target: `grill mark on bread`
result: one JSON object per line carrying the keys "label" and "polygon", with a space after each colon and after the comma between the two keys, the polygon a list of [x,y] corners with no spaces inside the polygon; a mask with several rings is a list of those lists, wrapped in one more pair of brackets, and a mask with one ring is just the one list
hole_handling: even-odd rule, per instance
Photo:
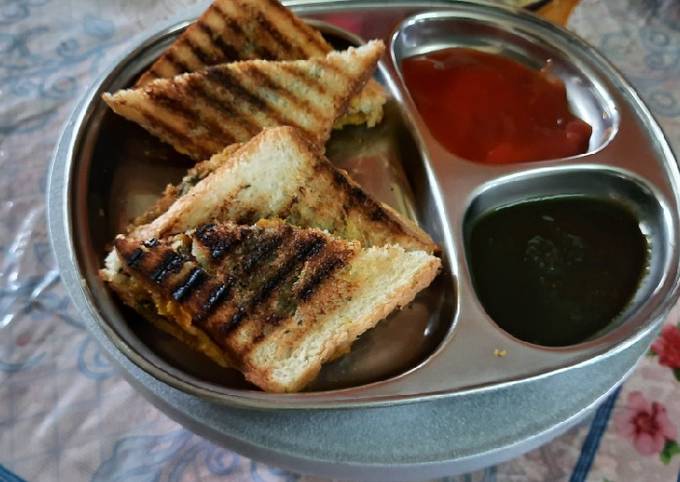
{"label": "grill mark on bread", "polygon": [[205,79],[197,77],[190,77],[187,81],[187,83],[194,92],[209,105],[229,117],[239,117],[239,123],[245,128],[247,132],[253,135],[257,134],[261,129],[246,117],[242,117],[238,111],[231,105],[220,98],[216,92],[211,92],[209,88],[205,85]]}
{"label": "grill mark on bread", "polygon": [[159,118],[159,117],[143,108],[141,109],[138,108],[139,112],[152,129],[163,131],[166,136],[173,137],[178,145],[190,146],[192,152],[201,152],[200,156],[203,160],[209,158],[212,153],[203,147],[195,143],[191,138],[168,123]]}
{"label": "grill mark on bread", "polygon": [[234,33],[239,34],[242,38],[246,38],[245,33],[229,14],[226,13],[217,3],[218,2],[213,2],[211,7],[216,14],[221,18],[225,25],[225,27],[232,31]]}
{"label": "grill mark on bread", "polygon": [[177,285],[174,288],[171,295],[174,300],[180,302],[189,296],[202,284],[209,278],[207,274],[201,267],[194,267],[185,278]]}
{"label": "grill mark on bread", "polygon": [[129,255],[124,258],[128,267],[133,268],[136,266],[145,254],[145,252],[139,247],[135,248]]}
{"label": "grill mark on bread", "polygon": [[[292,275],[308,260],[319,254],[323,250],[326,245],[326,239],[318,235],[314,235],[297,243],[292,254],[272,277],[265,282],[251,302],[250,307],[251,311],[257,308],[257,305],[271,298],[282,286],[284,281]],[[261,342],[266,338],[265,333],[267,326],[272,327],[276,327],[289,315],[275,312],[266,315],[263,320],[263,326],[260,327],[260,332],[255,336],[250,345],[243,352],[244,355],[250,352]]]}
{"label": "grill mark on bread", "polygon": [[228,300],[231,296],[233,288],[236,282],[235,278],[226,275],[224,282],[217,284],[210,292],[207,298],[198,308],[197,312],[193,317],[192,322],[202,327],[205,327],[205,322],[220,305]]}
{"label": "grill mark on bread", "polygon": [[[306,239],[300,240],[296,240],[292,248],[292,252],[281,264],[274,274],[265,280],[254,293],[250,299],[240,304],[225,327],[222,329],[224,334],[228,334],[234,330],[276,292],[300,264],[319,253],[324,247],[326,243],[325,239],[318,235],[313,235]],[[290,227],[287,231],[292,234]],[[270,314],[269,317],[275,314]]]}
{"label": "grill mark on bread", "polygon": [[245,40],[245,43],[255,50],[255,58],[259,58],[265,60],[271,60],[276,59],[276,54],[263,45],[253,44],[246,33],[238,24],[235,19],[230,16],[217,4],[213,2],[214,11],[223,20],[225,27],[232,31],[237,36]]}
{"label": "grill mark on bread", "polygon": [[191,68],[180,59],[175,54],[172,50],[168,50],[165,54],[163,58],[169,63],[170,63],[173,68],[177,74],[179,74],[191,71]]}
{"label": "grill mark on bread", "polygon": [[[267,233],[267,231],[256,228],[247,228],[246,234],[255,245],[244,253],[242,261],[231,270],[235,276],[250,278],[256,270],[256,266],[272,256],[276,257],[279,249],[293,233],[293,229],[287,225],[283,225],[279,231],[272,234]],[[243,300],[235,308],[234,312],[226,323],[221,323],[217,328],[219,333],[223,336],[227,336],[239,326],[243,320],[248,317],[248,312],[270,295],[283,278],[276,283],[266,280],[261,284],[259,288],[253,287],[253,293],[250,299]],[[230,236],[234,229],[217,229],[214,233],[214,237]]]}
{"label": "grill mark on bread", "polygon": [[213,31],[211,27],[205,22],[200,19],[195,23],[197,29],[199,29],[205,33],[210,39],[211,45],[218,49],[222,55],[222,58],[218,60],[223,62],[240,60],[241,58],[234,46],[225,42],[221,35]]}
{"label": "grill mark on bread", "polygon": [[183,37],[183,42],[188,48],[191,52],[193,56],[197,58],[204,66],[214,64],[215,62],[212,54],[204,50],[201,46],[194,43],[190,36]]}
{"label": "grill mark on bread", "polygon": [[310,277],[303,285],[298,292],[297,297],[300,300],[307,303],[313,296],[323,282],[330,278],[334,272],[346,264],[346,260],[342,256],[336,255],[332,255],[320,263],[318,268],[314,271]]}
{"label": "grill mark on bread", "polygon": [[[170,247],[157,241],[144,251],[141,246],[150,245],[149,241],[141,242],[130,242],[123,238],[119,238],[115,242],[116,249],[125,260],[134,256],[138,258],[132,265],[128,265],[128,270],[140,276],[144,285],[156,287],[150,290],[156,289],[165,294],[169,295],[169,287],[175,275],[181,273],[187,261],[191,264],[190,260]],[[139,252],[144,253],[143,257],[137,256]]]}
{"label": "grill mark on bread", "polygon": [[206,224],[196,230],[195,237],[210,251],[210,255],[213,260],[218,260],[226,255],[234,248],[240,244],[243,238],[240,231],[235,232],[231,231],[216,233],[214,224]]}
{"label": "grill mark on bread", "polygon": [[[333,71],[334,75],[338,76],[340,80],[337,81],[343,83],[348,83],[352,85],[356,84],[354,76],[346,72],[341,68],[331,61],[324,63],[324,66],[328,68]],[[348,97],[348,103],[350,100]]]}
{"label": "grill mark on bread", "polygon": [[[258,69],[254,69],[257,73],[258,77],[262,79],[266,86],[278,92],[288,100],[305,111],[309,115],[313,117],[315,121],[320,122],[323,120],[323,116],[316,106],[311,103],[308,98],[297,95],[293,92],[285,85],[272,78],[268,72]],[[302,80],[299,72],[295,73],[296,72],[289,71],[290,74],[304,83],[308,85],[306,80]],[[316,84],[316,91],[322,91],[323,89],[322,84],[318,81]]]}
{"label": "grill mark on bread", "polygon": [[249,273],[260,263],[276,251],[284,240],[284,234],[277,233],[267,238],[259,241],[253,250],[248,253],[242,262],[237,268],[239,273]]}
{"label": "grill mark on bread", "polygon": [[[166,244],[157,243],[154,247],[145,252],[144,263],[139,263],[128,269],[135,275],[139,276],[141,283],[149,289],[151,293],[159,293],[169,298],[171,297],[191,309],[192,303],[196,304],[196,300],[186,299],[197,296],[199,285],[210,278],[196,263],[191,257],[185,257]],[[126,252],[136,253],[144,243],[136,242],[131,242],[123,238],[118,238],[115,243],[116,249],[125,257]],[[168,275],[173,272],[180,273],[185,266],[190,269],[188,274],[183,279],[172,286],[173,277]],[[200,277],[205,278],[199,282]],[[132,249],[133,245],[138,247]]]}
{"label": "grill mark on bread", "polygon": [[276,55],[277,59],[289,58],[291,59],[304,58],[304,53],[296,46],[292,45],[289,41],[264,14],[262,11],[258,11],[254,17],[260,29],[268,34],[284,51],[281,55]]}
{"label": "grill mark on bread", "polygon": [[236,311],[227,323],[220,325],[218,329],[220,333],[226,336],[233,332],[238,326],[246,316],[246,309],[242,306],[238,306]]}
{"label": "grill mark on bread", "polygon": [[[251,57],[244,55],[243,50],[250,42],[245,32],[240,27],[237,22],[226,13],[214,2],[209,9],[220,18],[223,24],[222,30],[218,35],[219,41],[217,42],[228,48],[219,47],[224,51],[232,51],[235,55],[234,60],[244,60]],[[224,39],[227,34],[228,30],[230,39]]]}
{"label": "grill mark on bread", "polygon": [[[224,276],[222,281],[218,278],[210,275],[198,265],[193,257],[185,258],[167,245],[159,245],[154,251],[154,256],[148,258],[144,265],[132,269],[141,279],[144,284],[155,286],[163,296],[173,299],[181,305],[191,317],[191,322],[202,329],[206,327],[205,321],[217,310],[220,305],[230,299],[233,289],[236,284],[236,279],[229,275]],[[188,274],[173,286],[171,285],[172,279],[168,274],[173,271],[180,272],[186,263],[188,263],[187,267],[192,266]],[[119,249],[127,250],[130,246],[123,240]],[[173,261],[180,257],[182,262]]]}
{"label": "grill mark on bread", "polygon": [[204,125],[213,133],[218,133],[225,138],[224,143],[227,145],[237,141],[231,133],[222,128],[220,124],[212,119],[205,118],[191,106],[184,102],[190,100],[190,96],[183,93],[180,94],[179,98],[174,97],[165,92],[149,89],[147,92],[149,99],[158,104],[182,117],[184,117],[197,125]]}
{"label": "grill mark on bread", "polygon": [[[253,65],[245,70],[247,74],[251,76],[257,83],[273,91],[279,96],[283,97],[289,102],[293,104],[308,115],[313,118],[316,123],[321,123],[323,120],[323,116],[308,100],[297,95],[284,85],[277,82],[271,78],[268,72],[261,70],[257,65]],[[299,125],[291,119],[289,122],[283,121],[281,123],[295,123],[297,127],[313,138],[315,133],[304,127]],[[288,118],[286,112],[280,112],[276,111],[276,114]]]}
{"label": "grill mark on bread", "polygon": [[242,86],[227,69],[216,67],[213,67],[206,69],[206,78],[216,84],[224,88],[232,94],[235,98],[241,98],[245,101],[253,106],[257,110],[270,111],[267,103],[255,93],[251,92]]}
{"label": "grill mark on bread", "polygon": [[384,207],[364,192],[359,186],[355,185],[348,180],[347,176],[337,169],[333,169],[324,163],[318,163],[316,168],[321,171],[325,170],[331,172],[332,178],[334,183],[339,190],[343,191],[346,197],[346,210],[354,208],[364,211],[372,221],[387,224],[394,232],[404,233],[404,229],[403,225],[393,218]]}
{"label": "grill mark on bread", "polygon": [[293,254],[287,259],[283,263],[274,275],[265,281],[251,301],[250,306],[252,308],[269,298],[273,293],[281,284],[293,271],[298,266],[321,251],[326,243],[322,237],[317,235],[296,243]]}
{"label": "grill mark on bread", "polygon": [[162,256],[161,261],[155,269],[150,278],[157,284],[160,284],[171,272],[179,272],[184,262],[184,257],[172,250]]}
{"label": "grill mark on bread", "polygon": [[319,35],[314,35],[316,32],[312,28],[292,14],[292,12],[286,8],[277,0],[266,0],[267,8],[271,8],[272,10],[276,10],[281,14],[285,16],[287,21],[295,25],[297,28],[296,34],[302,33],[306,39],[324,53],[324,54],[332,50],[329,44]]}
{"label": "grill mark on bread", "polygon": [[317,81],[316,79],[309,76],[307,71],[298,69],[298,68],[291,64],[281,64],[280,68],[296,78],[310,88],[316,90],[319,94],[324,95],[326,92],[326,87],[322,83]]}
{"label": "grill mark on bread", "polygon": [[183,99],[184,95],[178,99],[171,96],[166,92],[153,89],[148,89],[146,92],[147,97],[153,102],[154,102],[168,110],[180,116],[188,119],[194,123],[199,123],[200,119],[197,112],[184,104]]}

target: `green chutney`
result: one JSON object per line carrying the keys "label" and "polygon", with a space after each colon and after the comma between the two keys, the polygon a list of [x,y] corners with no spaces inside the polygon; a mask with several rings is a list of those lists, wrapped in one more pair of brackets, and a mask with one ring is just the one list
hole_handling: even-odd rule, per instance
{"label": "green chutney", "polygon": [[500,208],[482,216],[470,226],[467,248],[473,281],[478,296],[491,318],[503,329],[518,339],[545,346],[565,346],[585,341],[606,327],[624,308],[634,295],[646,267],[648,247],[637,220],[627,208],[615,202],[575,196],[567,196],[525,202]]}

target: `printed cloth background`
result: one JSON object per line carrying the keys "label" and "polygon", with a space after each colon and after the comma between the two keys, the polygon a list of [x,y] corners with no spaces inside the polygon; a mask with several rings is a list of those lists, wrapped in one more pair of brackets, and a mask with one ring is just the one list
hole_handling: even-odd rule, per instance
{"label": "printed cloth background", "polygon": [[[141,30],[193,3],[189,0],[107,0],[0,0],[0,481],[84,481],[133,480],[176,481],[201,480],[269,481],[316,480],[262,465],[214,445],[182,428],[147,403],[116,373],[84,329],[61,285],[47,238],[44,199],[48,161],[64,121],[78,98],[111,58],[127,47],[129,39]],[[632,377],[597,412],[594,418],[541,448],[512,461],[479,472],[446,480],[495,481],[680,481],[680,327],[674,314]],[[568,26],[601,49],[636,86],[664,128],[676,152],[680,154],[680,2],[673,0],[585,0],[575,11]]]}

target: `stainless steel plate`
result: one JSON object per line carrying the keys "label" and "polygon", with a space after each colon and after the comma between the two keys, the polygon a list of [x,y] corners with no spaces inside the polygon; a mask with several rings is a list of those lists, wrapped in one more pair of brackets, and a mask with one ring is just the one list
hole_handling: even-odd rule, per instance
{"label": "stainless steel plate", "polygon": [[[108,243],[132,216],[150,204],[167,182],[176,182],[189,165],[186,159],[106,109],[99,94],[128,85],[188,24],[187,20],[158,30],[142,41],[94,85],[74,114],[56,151],[49,186],[50,231],[65,282],[81,311],[97,323],[121,352],[154,377],[186,392],[222,403],[281,408],[324,407],[397,403],[496,389],[590,363],[623,350],[656,327],[677,299],[678,169],[661,131],[634,91],[592,47],[565,31],[524,12],[474,3],[369,2],[340,1],[307,4],[290,3],[297,13],[316,23],[338,45],[382,37],[391,47],[376,76],[395,98],[387,106],[385,122],[375,129],[351,128],[335,133],[327,148],[332,160],[349,171],[369,192],[416,220],[442,245],[446,271],[407,309],[390,317],[356,343],[351,354],[325,367],[316,383],[306,393],[277,395],[255,391],[235,371],[219,369],[206,360],[178,348],[177,342],[152,329],[133,313],[121,307],[96,276]],[[465,255],[466,224],[488,210],[524,199],[562,195],[590,195],[625,202],[638,217],[652,247],[649,269],[629,307],[606,330],[582,344],[558,348],[536,346],[512,338],[490,320],[474,294]],[[400,59],[430,50],[462,44],[506,54],[530,65],[543,65],[550,59],[552,71],[565,82],[572,108],[595,128],[588,153],[573,158],[502,166],[487,166],[468,162],[446,152],[432,137],[417,113],[399,74]],[[508,355],[501,358],[494,355],[495,349],[504,349]]]}

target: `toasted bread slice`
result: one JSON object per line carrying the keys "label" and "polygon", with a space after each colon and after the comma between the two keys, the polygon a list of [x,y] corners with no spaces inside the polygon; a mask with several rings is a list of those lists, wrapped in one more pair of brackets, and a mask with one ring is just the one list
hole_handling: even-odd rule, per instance
{"label": "toasted bread slice", "polygon": [[[266,391],[287,392],[300,390],[316,376],[322,364],[345,350],[360,334],[374,326],[393,310],[410,302],[418,291],[429,285],[440,269],[440,259],[421,251],[406,251],[397,245],[362,249],[358,242],[338,239],[320,230],[295,228],[283,222],[263,221],[254,226],[241,226],[230,224],[208,224],[188,233],[164,239],[143,241],[119,236],[114,242],[117,261],[101,272],[104,279],[118,284],[114,289],[124,293],[134,291],[119,280],[126,278],[135,285],[134,292],[144,291],[153,302],[157,316],[194,343],[200,343],[196,347],[218,362],[231,365],[242,371],[247,379]],[[134,295],[122,299],[137,309]]]}
{"label": "toasted bread slice", "polygon": [[296,126],[319,145],[324,145],[329,136],[334,121],[344,111],[350,99],[368,80],[384,50],[383,42],[373,41],[361,47],[339,52],[331,52],[326,57],[307,60],[277,62],[257,60],[218,65],[199,72],[185,74],[169,79],[159,79],[142,88],[122,90],[114,94],[104,94],[103,99],[117,113],[139,124],[181,152],[197,160],[206,159],[230,144],[247,141],[265,127],[285,125]]}
{"label": "toasted bread slice", "polygon": [[294,225],[324,229],[340,238],[359,241],[365,247],[397,244],[408,250],[435,252],[438,248],[431,238],[413,222],[403,217],[391,208],[375,200],[342,171],[333,166],[306,138],[290,127],[278,127],[265,130],[235,152],[231,149],[212,157],[209,167],[215,170],[194,185],[187,178],[186,193],[182,195],[183,187],[171,188],[177,195],[166,211],[149,224],[138,226],[131,231],[131,236],[138,239],[152,239],[182,232],[208,222],[230,221],[240,224],[250,224],[262,218],[281,218]]}
{"label": "toasted bread slice", "polygon": [[[300,60],[325,56],[333,49],[324,39],[318,31],[304,22],[276,0],[215,0],[203,14],[190,26],[180,36],[137,81],[137,88],[146,85],[158,78],[170,78],[183,73],[198,71],[209,66],[236,61],[257,59],[272,60]],[[372,79],[359,94],[353,97],[346,114],[335,123],[338,128],[344,125],[367,123],[370,128],[382,119],[382,108],[387,96],[378,83]]]}
{"label": "toasted bread slice", "polygon": [[238,143],[229,145],[217,155],[213,156],[207,160],[198,163],[188,170],[186,174],[178,185],[167,185],[160,198],[148,209],[143,213],[132,220],[126,230],[128,233],[137,227],[151,222],[161,215],[180,197],[188,193],[190,189],[220,166],[224,164],[226,160],[230,158],[232,154],[239,150],[243,144]]}

